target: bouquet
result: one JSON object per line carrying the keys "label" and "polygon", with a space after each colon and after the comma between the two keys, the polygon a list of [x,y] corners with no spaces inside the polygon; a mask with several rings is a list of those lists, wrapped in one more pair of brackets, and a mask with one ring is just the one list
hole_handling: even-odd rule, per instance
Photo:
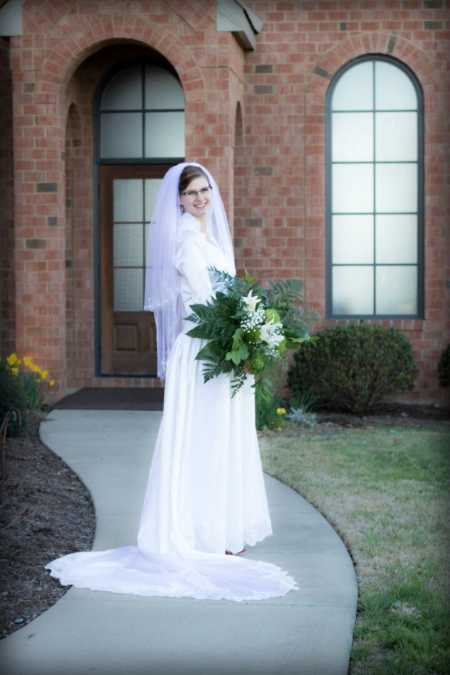
{"label": "bouquet", "polygon": [[211,266],[209,270],[214,279],[215,295],[205,304],[191,304],[192,313],[186,318],[197,325],[186,333],[190,336],[206,340],[206,344],[199,350],[196,359],[204,362],[203,376],[205,382],[223,373],[230,373],[232,396],[240,389],[249,374],[255,375],[255,385],[262,377],[264,372],[290,348],[295,348],[302,342],[308,339],[307,320],[301,304],[302,298],[299,280],[286,280],[270,282],[268,288],[261,287],[252,276],[234,277]]}

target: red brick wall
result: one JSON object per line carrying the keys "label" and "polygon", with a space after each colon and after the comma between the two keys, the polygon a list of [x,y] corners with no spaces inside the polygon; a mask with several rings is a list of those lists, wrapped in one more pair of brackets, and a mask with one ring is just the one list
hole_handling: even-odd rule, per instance
{"label": "red brick wall", "polygon": [[[364,54],[389,54],[410,66],[423,86],[425,105],[425,321],[383,321],[402,329],[411,340],[421,370],[415,390],[405,398],[412,400],[448,401],[448,391],[438,387],[436,368],[439,355],[450,339],[449,289],[449,150],[450,10],[444,1],[361,0],[352,2],[327,0],[281,1],[249,0],[249,4],[264,21],[264,29],[258,37],[256,50],[247,56],[245,71],[246,84],[245,155],[248,159],[242,179],[248,189],[245,205],[240,208],[237,232],[240,260],[263,277],[294,276],[304,279],[306,302],[325,316],[325,94],[331,78],[339,68],[351,59]],[[315,329],[336,323],[322,320]]]}
{"label": "red brick wall", "polygon": [[0,356],[4,358],[14,350],[15,342],[14,265],[13,204],[13,179],[12,116],[12,86],[9,59],[9,47],[8,40],[0,37],[0,181],[0,322]]}
{"label": "red brick wall", "polygon": [[448,260],[449,187],[448,154],[449,9],[439,0],[409,1],[354,0],[292,1],[246,0],[265,23],[254,52],[244,53],[230,34],[216,32],[215,2],[211,0],[135,1],[130,3],[114,0],[92,3],[85,0],[28,0],[24,5],[24,35],[11,39],[11,59],[14,83],[14,146],[17,348],[46,366],[59,384],[57,395],[81,386],[157,386],[159,382],[136,378],[96,378],[95,371],[94,227],[92,170],[93,154],[92,104],[98,80],[122,50],[158,50],[177,70],[185,92],[187,158],[205,163],[218,179],[230,218],[234,220],[238,267],[257,273],[261,278],[293,276],[304,280],[307,303],[324,314],[325,284],[324,177],[324,96],[333,73],[350,59],[366,53],[390,53],[411,67],[424,88],[426,115],[426,321],[392,321],[410,336],[422,370],[413,399],[444,401],[444,392],[438,388],[434,364],[450,333],[448,311],[450,270]]}
{"label": "red brick wall", "polygon": [[114,62],[123,44],[130,51],[147,48],[159,51],[177,70],[185,92],[187,157],[206,164],[219,181],[227,208],[232,212],[233,196],[234,130],[237,101],[243,97],[243,53],[231,34],[216,32],[215,3],[201,0],[148,3],[143,0],[126,4],[113,0],[97,3],[29,0],[24,7],[24,36],[12,39],[11,54],[15,86],[14,107],[15,200],[17,207],[15,237],[17,251],[16,268],[19,278],[17,293],[17,351],[29,354],[48,369],[58,382],[55,397],[84,385],[115,386],[158,386],[158,381],[145,378],[99,378],[95,377],[94,219],[93,213],[94,199],[92,181],[93,145],[92,110],[94,92],[101,76]]}

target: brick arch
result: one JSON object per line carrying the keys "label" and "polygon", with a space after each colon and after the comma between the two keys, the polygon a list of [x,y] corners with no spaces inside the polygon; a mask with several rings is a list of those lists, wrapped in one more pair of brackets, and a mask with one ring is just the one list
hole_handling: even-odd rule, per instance
{"label": "brick arch", "polygon": [[88,18],[77,16],[71,34],[66,27],[66,33],[61,39],[57,40],[47,52],[37,74],[37,79],[46,82],[53,83],[55,87],[67,85],[77,68],[90,56],[111,43],[128,41],[154,49],[163,55],[171,64],[177,72],[185,92],[193,99],[203,99],[205,88],[203,76],[196,64],[189,49],[171,32],[158,26],[154,28],[146,24],[134,22],[128,27],[122,17],[105,17],[92,15]]}
{"label": "brick arch", "polygon": [[[331,81],[338,70],[351,60],[364,55],[379,54],[390,56],[402,62],[412,70],[421,84],[424,96],[425,111],[430,111],[433,106],[433,97],[445,95],[445,78],[438,79],[433,66],[424,51],[414,46],[410,41],[392,34],[378,33],[362,34],[350,37],[319,57],[309,73],[305,86],[305,169],[307,198],[305,218],[305,255],[307,269],[304,274],[309,280],[306,290],[306,298],[308,303],[313,306],[324,316],[325,304],[325,278],[326,274],[325,235],[325,135],[326,94]],[[425,194],[431,194],[432,190],[427,183],[430,179],[430,171],[426,171]],[[442,126],[442,122],[435,120],[435,126]]]}
{"label": "brick arch", "polygon": [[75,337],[81,323],[77,316],[77,300],[75,290],[76,275],[79,274],[77,252],[80,248],[79,240],[80,236],[80,224],[75,204],[82,198],[80,181],[82,180],[83,158],[82,133],[82,125],[80,112],[76,103],[70,102],[66,117],[65,142],[65,184],[64,188],[65,214],[65,281],[66,287],[65,300],[66,324],[65,342],[67,368],[65,373],[66,383],[71,381],[73,375],[72,371],[79,362],[79,355],[77,351],[80,341]]}
{"label": "brick arch", "polygon": [[349,61],[360,56],[371,54],[385,54],[401,61],[413,71],[425,90],[429,87],[437,84],[435,70],[427,55],[422,49],[418,49],[413,43],[406,39],[389,33],[377,32],[378,33],[356,35],[343,41],[318,58],[308,76],[306,87],[307,96],[325,94],[330,81],[338,70]]}

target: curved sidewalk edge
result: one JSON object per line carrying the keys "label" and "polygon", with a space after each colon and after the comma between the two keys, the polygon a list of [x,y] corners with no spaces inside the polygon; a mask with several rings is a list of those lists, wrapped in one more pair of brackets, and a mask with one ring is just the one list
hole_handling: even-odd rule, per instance
{"label": "curved sidewalk edge", "polygon": [[[72,588],[53,606],[33,621],[0,642],[0,662],[8,675],[177,675],[347,675],[357,603],[357,584],[352,561],[344,544],[324,517],[297,493],[277,480],[265,475],[274,535],[253,547],[247,547],[246,557],[277,563],[296,579],[300,589],[279,598],[238,603],[226,601],[144,597]],[[40,428],[42,441],[72,467],[91,491],[96,509],[97,529],[93,548],[97,550],[135,543],[139,516],[161,413],[156,411],[54,410]]]}

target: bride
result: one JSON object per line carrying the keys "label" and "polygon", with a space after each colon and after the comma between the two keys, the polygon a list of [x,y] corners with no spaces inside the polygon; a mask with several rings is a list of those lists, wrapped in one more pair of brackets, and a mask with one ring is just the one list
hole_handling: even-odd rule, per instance
{"label": "bride", "polygon": [[252,546],[272,533],[255,424],[255,402],[253,378],[249,377],[235,396],[231,397],[229,375],[223,374],[204,383],[201,362],[194,359],[204,342],[186,334],[194,325],[187,320],[191,304],[206,302],[217,290],[207,268],[211,266],[235,275],[234,255],[228,223],[217,184],[206,168],[191,161],[173,166],[165,175],[157,195],[147,258],[145,308],[154,312],[157,330],[158,377],[165,379],[164,409],[154,451],[138,530],[137,545],[97,551],[71,553],[50,562],[44,567],[63,584],[91,589],[151,596],[187,597],[241,601],[281,596],[298,587],[294,579],[274,564],[245,558],[245,545]]}

